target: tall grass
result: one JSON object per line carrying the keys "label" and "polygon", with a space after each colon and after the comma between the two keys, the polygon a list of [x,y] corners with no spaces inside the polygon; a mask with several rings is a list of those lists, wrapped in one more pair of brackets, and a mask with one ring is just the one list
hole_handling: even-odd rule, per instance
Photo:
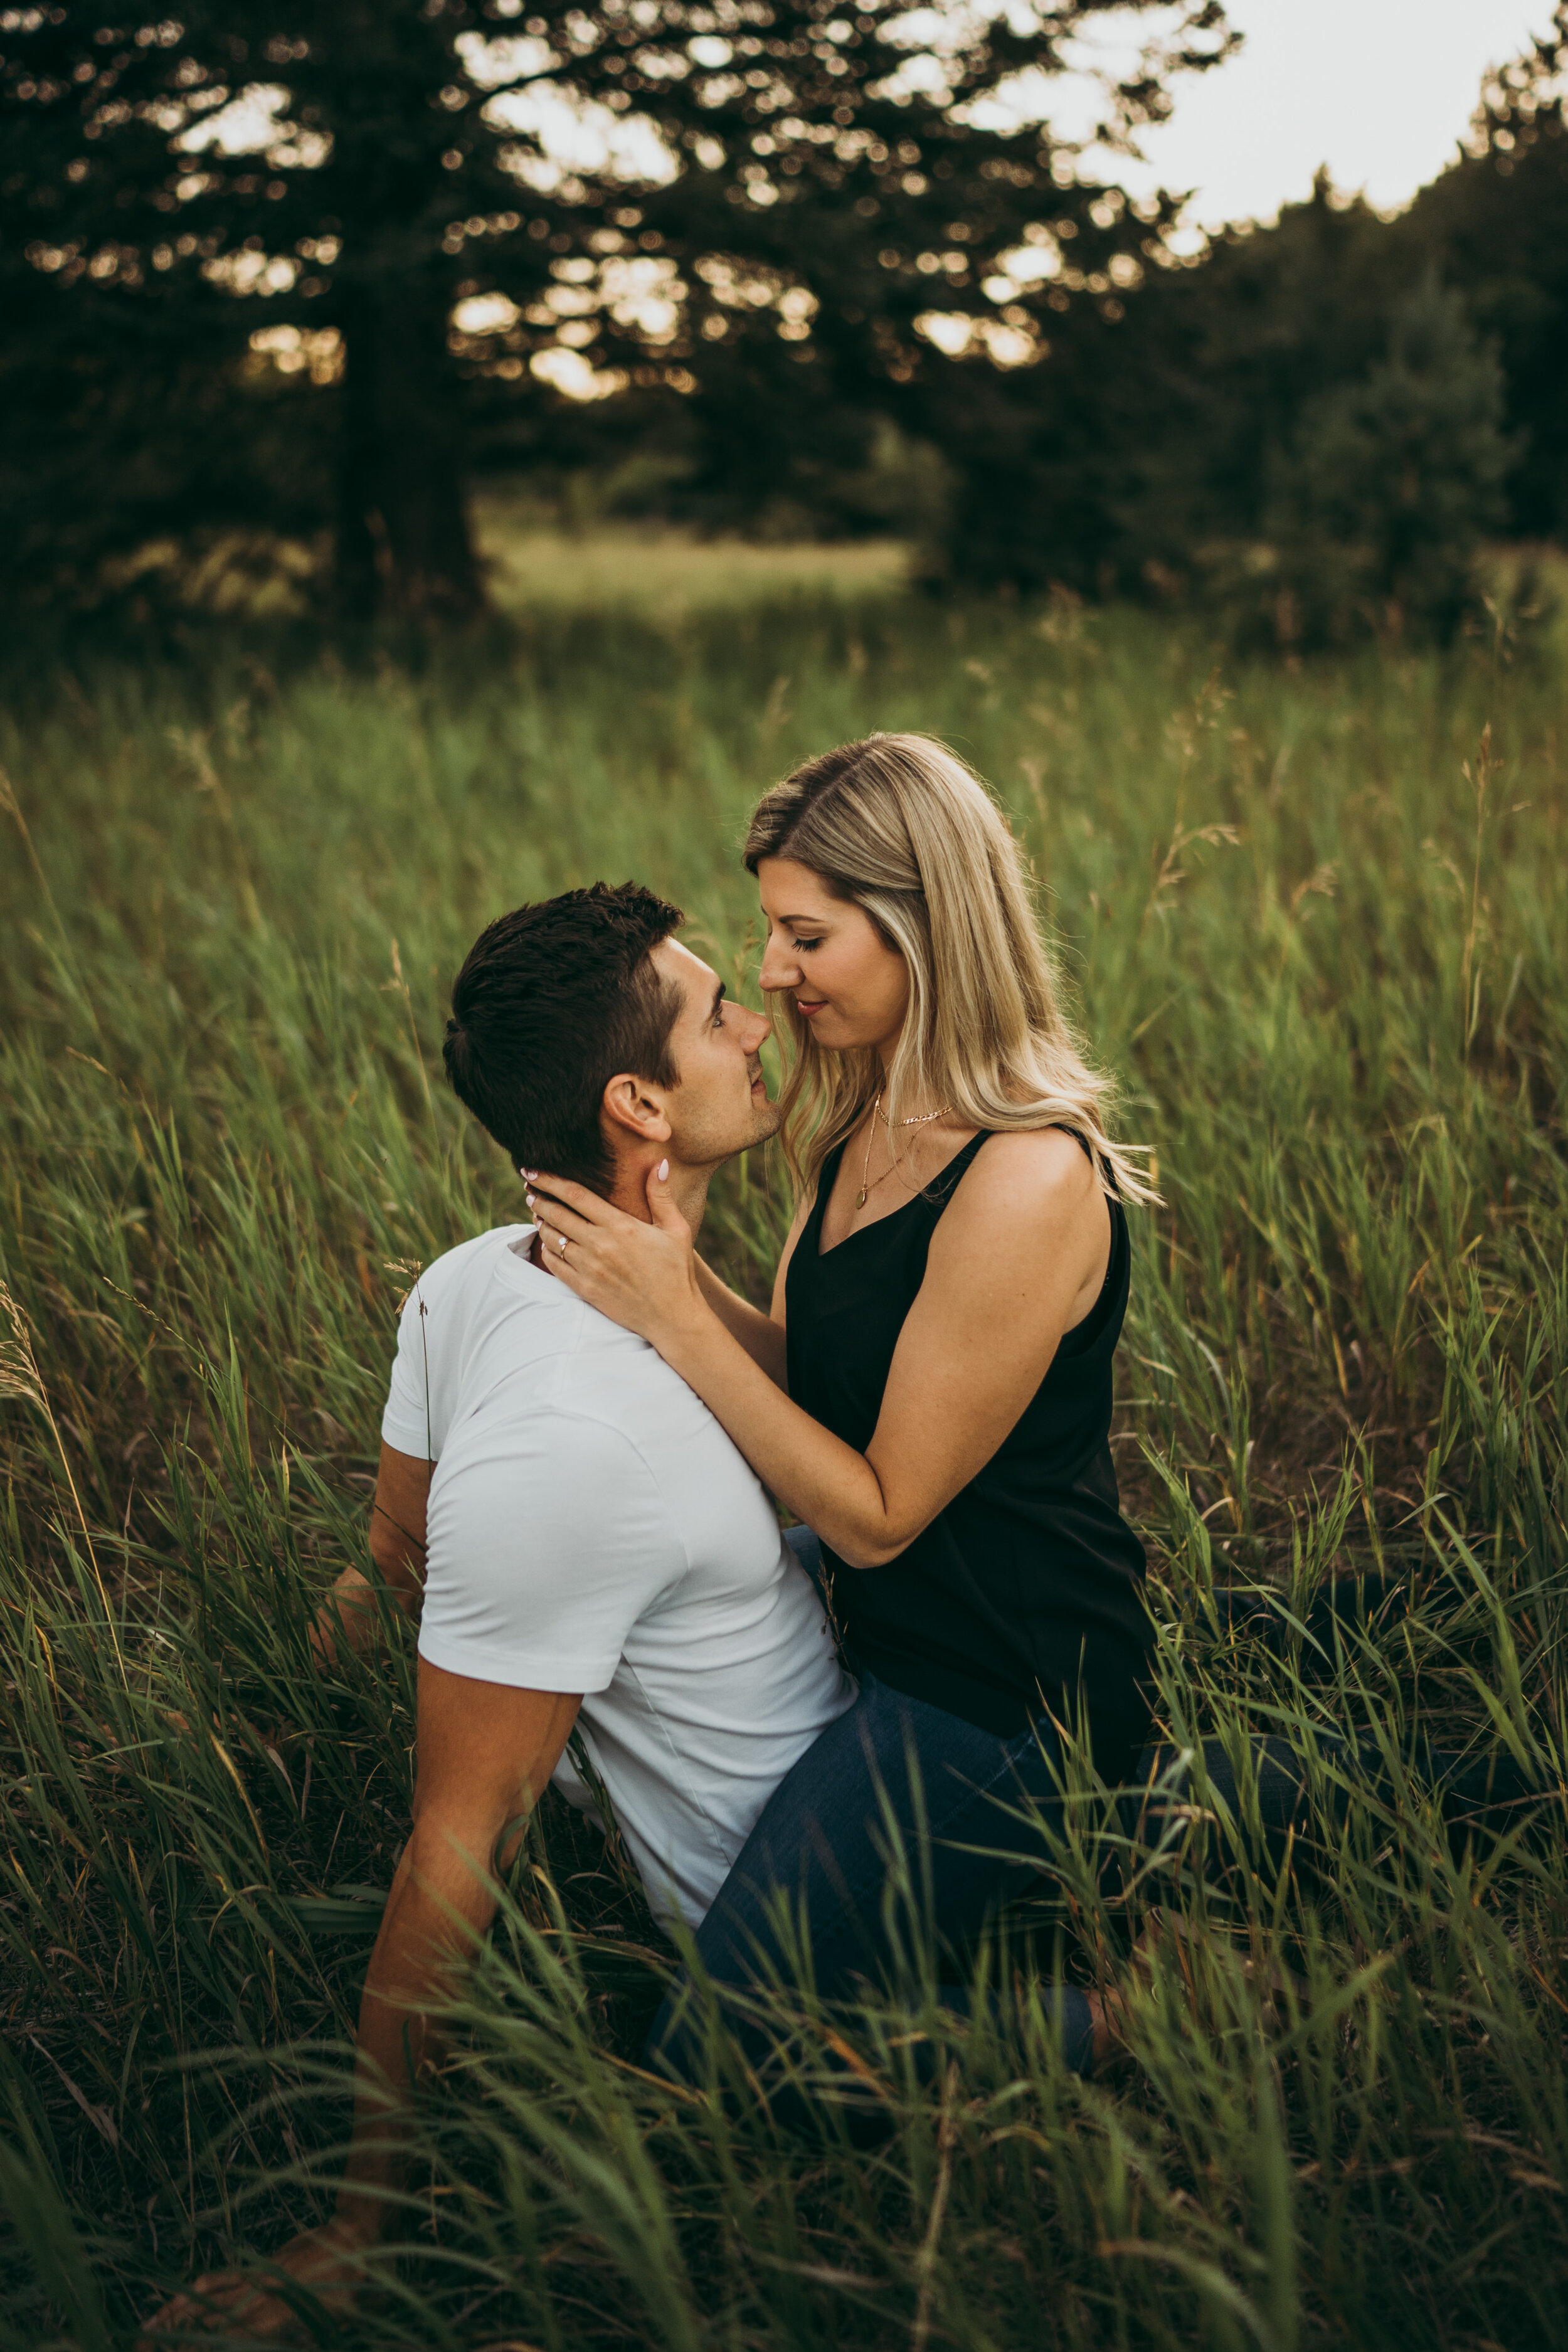
{"label": "tall grass", "polygon": [[[1409,1725],[1513,1750],[1549,1791],[1561,1784],[1568,1593],[1568,901],[1563,663],[1549,645],[1220,675],[1205,645],[1145,616],[931,604],[870,593],[658,614],[531,610],[509,639],[402,662],[223,642],[178,660],[12,669],[0,718],[3,800],[0,1628],[2,2341],[110,2346],[187,2273],[318,2218],[347,2125],[345,2043],[410,1798],[412,1649],[320,1674],[306,1634],[322,1582],[363,1549],[363,1518],[396,1303],[415,1265],[519,1209],[513,1180],[443,1090],[437,1053],[448,977],[483,919],[528,896],[634,873],[688,908],[693,940],[754,993],[753,901],[733,848],[754,793],[802,754],[875,725],[937,730],[994,780],[1028,845],[1090,1039],[1124,1079],[1123,1132],[1152,1148],[1168,1208],[1141,1223],[1118,1443],[1126,1496],[1151,1545],[1166,1723],[1178,1744],[1283,1731],[1312,1762],[1311,1833],[1277,1868],[1197,1780],[1158,1844],[1102,1873],[1086,1791],[1047,1891],[989,1962],[1001,1999],[980,2022],[875,1997],[832,2026],[888,2133],[858,2147],[811,1996],[769,1997],[778,2064],[809,2092],[813,2130],[786,2137],[717,2023],[710,2097],[650,2084],[633,2062],[671,1963],[616,1855],[546,1804],[421,2116],[421,2161],[353,2330],[374,2346],[976,2347],[1553,2344],[1568,2272],[1567,1887],[1562,1806],[1501,1845],[1456,1849],[1405,1757]],[[1021,1937],[1082,1976],[1116,1967],[1144,1900],[1176,1898],[1195,1933],[1131,1998],[1137,2065],[1088,2085],[1066,2076]],[[761,1289],[786,1208],[776,1167],[742,1165],[717,1188],[709,1240],[735,1278]],[[1406,1594],[1324,1649],[1300,1629],[1325,1577],[1378,1570]],[[1214,1583],[1266,1585],[1274,1639],[1229,1632]],[[1384,1784],[1334,1791],[1342,1732],[1385,1747]]]}

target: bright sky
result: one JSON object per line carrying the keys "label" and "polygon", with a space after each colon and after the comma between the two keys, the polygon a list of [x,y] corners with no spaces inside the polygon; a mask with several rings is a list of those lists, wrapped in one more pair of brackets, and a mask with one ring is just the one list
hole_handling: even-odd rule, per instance
{"label": "bright sky", "polygon": [[1118,175],[1139,193],[1160,184],[1194,190],[1188,218],[1207,227],[1239,218],[1271,218],[1281,203],[1307,196],[1317,165],[1326,162],[1337,186],[1364,193],[1379,209],[1397,208],[1446,165],[1466,130],[1486,68],[1523,53],[1532,37],[1551,29],[1552,0],[1228,0],[1228,18],[1246,37],[1241,52],[1226,65],[1177,83],[1173,118],[1144,136],[1148,169],[1122,164]]}
{"label": "bright sky", "polygon": [[[1554,0],[1227,0],[1227,16],[1245,42],[1226,65],[1175,79],[1172,119],[1142,134],[1144,163],[1090,150],[1082,168],[1143,194],[1158,186],[1193,191],[1185,217],[1192,231],[1244,219],[1271,219],[1283,202],[1305,198],[1322,163],[1341,190],[1363,192],[1378,209],[1395,210],[1446,166],[1468,128],[1486,70],[1518,57],[1552,25]],[[645,121],[576,107],[548,89],[506,95],[492,101],[493,111],[541,137],[546,159],[527,176],[552,183],[572,167],[597,167],[605,147],[621,152],[625,169],[662,176],[657,137]],[[1126,72],[1147,36],[1161,29],[1157,17],[1100,17],[1067,51],[1083,71],[1047,80],[1029,71],[1018,76],[1010,102],[986,109],[1000,121],[1048,118],[1066,138],[1084,137],[1101,116],[1096,69]],[[267,143],[283,91],[256,87],[192,127],[180,143],[194,154],[211,143],[237,152]],[[906,21],[940,49],[941,5],[916,0]],[[539,43],[504,38],[490,45],[499,52],[537,48]],[[298,137],[279,162],[297,160]],[[488,44],[469,34],[477,58]],[[927,81],[941,69],[926,58]]]}

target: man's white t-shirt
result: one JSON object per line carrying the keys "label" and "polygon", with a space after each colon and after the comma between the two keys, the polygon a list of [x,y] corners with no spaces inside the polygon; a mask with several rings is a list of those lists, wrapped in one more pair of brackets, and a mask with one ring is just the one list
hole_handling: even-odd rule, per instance
{"label": "man's white t-shirt", "polygon": [[[805,1748],[849,1705],[854,1689],[838,1664],[820,1601],[781,1532],[763,1489],[710,1412],[647,1343],[608,1320],[528,1261],[531,1225],[490,1231],[447,1253],[423,1273],[405,1305],[382,1433],[394,1450],[435,1463],[428,1506],[426,1569],[419,1653],[436,1666],[475,1680],[584,1696],[577,1725],[658,1916],[700,1923],[774,1787]],[[554,1779],[574,1803],[590,1803],[581,1777],[565,1758]]]}

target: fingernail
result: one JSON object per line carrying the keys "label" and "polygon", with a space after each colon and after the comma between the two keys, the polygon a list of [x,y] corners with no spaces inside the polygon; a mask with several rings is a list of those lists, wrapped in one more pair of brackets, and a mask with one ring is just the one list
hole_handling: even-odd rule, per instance
{"label": "fingernail", "polygon": [[668,1181],[668,1159],[663,1159],[659,1163],[656,1172],[658,1180],[662,1182]]}
{"label": "fingernail", "polygon": [[539,1171],[524,1169],[521,1172],[528,1182],[537,1182]]}
{"label": "fingernail", "polygon": [[526,1191],[525,1195],[525,1203],[531,1210],[535,1205],[535,1194],[531,1191]]}

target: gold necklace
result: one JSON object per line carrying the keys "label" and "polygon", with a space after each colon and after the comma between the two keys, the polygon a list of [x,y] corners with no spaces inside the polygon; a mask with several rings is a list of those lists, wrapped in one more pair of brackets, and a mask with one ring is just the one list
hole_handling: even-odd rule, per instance
{"label": "gold necklace", "polygon": [[[896,1122],[900,1128],[930,1123],[947,1115],[950,1106],[942,1106],[928,1113],[911,1116]],[[895,1122],[889,1122],[884,1115],[884,1125],[889,1127]]]}
{"label": "gold necklace", "polygon": [[862,1177],[862,1183],[856,1199],[855,1207],[857,1213],[866,1205],[868,1189],[868,1181],[871,1143],[874,1138],[876,1118],[882,1097],[880,1090],[872,1108],[872,1117],[868,1125],[868,1139]]}
{"label": "gold necklace", "polygon": [[[856,1198],[855,1208],[857,1213],[866,1203],[870,1187],[868,1181],[871,1144],[874,1138],[876,1118],[880,1114],[883,1089],[879,1091],[872,1108],[872,1116],[868,1128],[868,1140],[863,1168],[862,1185]],[[899,1120],[897,1124],[901,1128],[929,1123],[944,1116],[949,1107],[942,1106],[931,1112]],[[879,1185],[887,1174],[893,1173],[896,1163],[890,1161],[889,1167],[877,1181]],[[893,1123],[884,1118],[884,1125],[889,1129]]]}

